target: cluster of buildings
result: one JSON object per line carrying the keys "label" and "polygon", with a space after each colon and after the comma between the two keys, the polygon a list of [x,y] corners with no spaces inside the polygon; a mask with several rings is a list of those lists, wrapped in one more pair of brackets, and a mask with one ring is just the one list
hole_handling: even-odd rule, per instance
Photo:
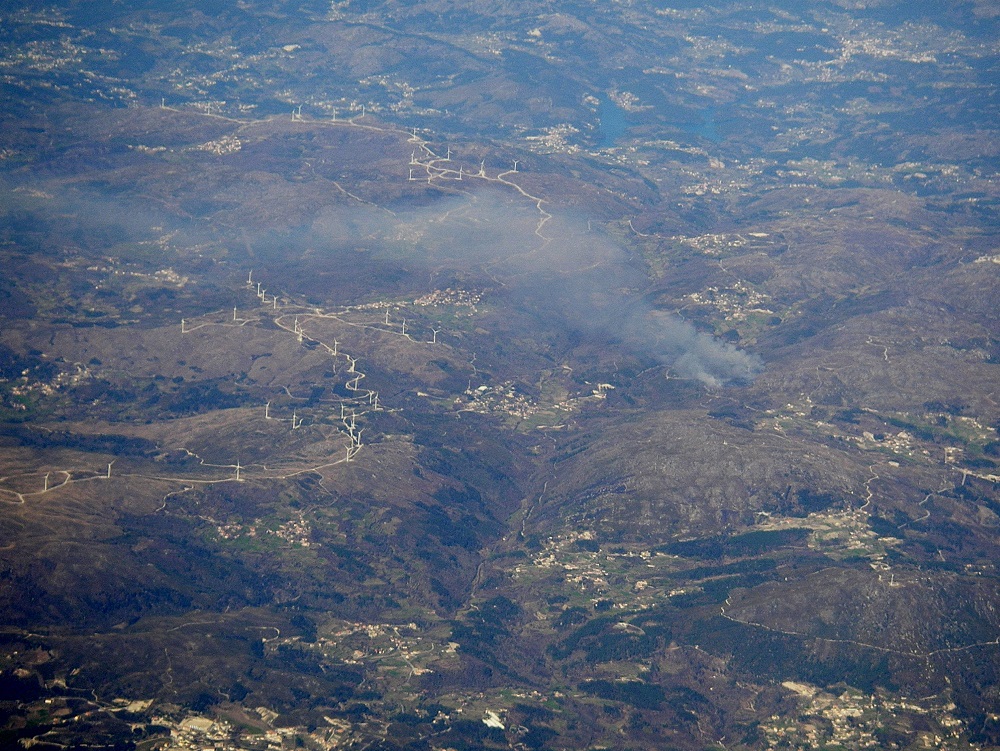
{"label": "cluster of buildings", "polygon": [[275,537],[292,545],[306,548],[318,545],[310,539],[312,531],[310,524],[302,519],[293,519],[282,523],[276,527],[266,526],[262,520],[258,519],[247,525],[240,522],[215,523],[215,532],[221,540],[236,540],[242,538],[264,538],[268,536]]}
{"label": "cluster of buildings", "polygon": [[879,695],[868,695],[854,689],[845,688],[837,695],[805,683],[786,681],[781,685],[794,694],[800,705],[797,717],[781,717],[774,715],[760,727],[770,747],[803,750],[821,748],[881,749],[890,744],[899,748],[899,741],[906,739],[906,748],[942,749],[958,747],[972,749],[978,748],[973,744],[959,743],[963,733],[963,723],[952,715],[956,705],[939,696],[923,700],[895,699]]}

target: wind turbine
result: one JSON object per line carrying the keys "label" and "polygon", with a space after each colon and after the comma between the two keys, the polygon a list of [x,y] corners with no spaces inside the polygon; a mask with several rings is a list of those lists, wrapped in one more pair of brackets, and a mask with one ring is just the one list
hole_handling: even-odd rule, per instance
{"label": "wind turbine", "polygon": [[484,177],[486,177],[485,168],[485,160],[481,160],[481,166],[479,174],[479,176]]}
{"label": "wind turbine", "polygon": [[48,482],[50,473],[46,473],[44,477],[43,486],[43,492],[46,492],[48,489]]}
{"label": "wind turbine", "polygon": [[113,464],[115,460],[111,461],[113,462],[108,463],[107,468],[106,480],[111,478],[111,474],[112,464]]}
{"label": "wind turbine", "polygon": [[182,318],[181,322],[181,326],[182,334],[186,333],[185,328],[185,319]]}
{"label": "wind turbine", "polygon": [[271,402],[269,401],[268,401],[265,406],[265,420],[270,420],[269,410]]}
{"label": "wind turbine", "polygon": [[389,320],[389,312],[388,307],[385,312],[385,325],[389,325],[390,321]]}
{"label": "wind turbine", "polygon": [[234,306],[233,311],[233,320],[234,322],[237,321],[237,307]]}
{"label": "wind turbine", "polygon": [[519,160],[514,160],[513,165],[513,171],[516,172],[518,171],[517,166],[518,168]]}
{"label": "wind turbine", "polygon": [[251,269],[248,274],[247,284],[252,286],[252,276],[253,270]]}
{"label": "wind turbine", "polygon": [[451,151],[450,146],[448,146],[447,151],[446,161],[450,161],[451,159]]}
{"label": "wind turbine", "polygon": [[238,459],[236,467],[236,474],[235,479],[238,483],[242,481],[240,475],[241,465]]}
{"label": "wind turbine", "polygon": [[436,345],[437,341],[437,334],[439,333],[440,329],[433,329],[432,327],[432,339],[431,343]]}

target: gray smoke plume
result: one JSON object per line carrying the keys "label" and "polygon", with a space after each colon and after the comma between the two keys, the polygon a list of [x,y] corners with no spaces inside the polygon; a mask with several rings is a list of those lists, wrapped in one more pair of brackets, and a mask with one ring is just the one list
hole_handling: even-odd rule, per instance
{"label": "gray smoke plume", "polygon": [[620,245],[603,235],[588,230],[586,224],[554,216],[546,218],[531,202],[515,202],[497,192],[483,191],[474,195],[442,200],[433,205],[396,215],[374,208],[329,208],[317,219],[312,230],[326,242],[360,244],[408,265],[420,262],[433,272],[461,271],[485,274],[502,290],[509,304],[521,305],[570,330],[616,343],[637,353],[653,357],[681,377],[697,379],[710,388],[751,379],[761,366],[760,359],[698,330],[675,315],[650,308],[639,295],[649,281]]}

